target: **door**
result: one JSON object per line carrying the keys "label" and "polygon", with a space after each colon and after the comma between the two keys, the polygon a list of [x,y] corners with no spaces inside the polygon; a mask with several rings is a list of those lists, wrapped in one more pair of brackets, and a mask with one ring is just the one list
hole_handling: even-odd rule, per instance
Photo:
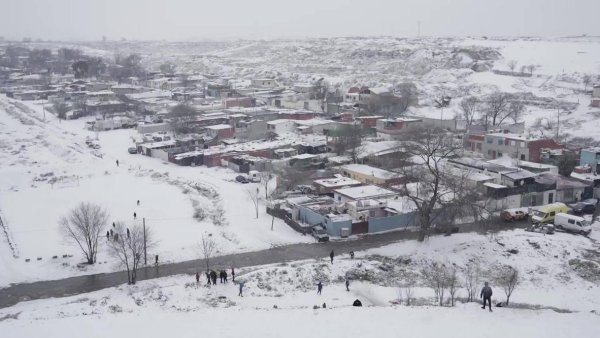
{"label": "door", "polygon": [[547,204],[553,203],[553,198],[554,194],[553,193],[549,193],[548,196],[548,200]]}

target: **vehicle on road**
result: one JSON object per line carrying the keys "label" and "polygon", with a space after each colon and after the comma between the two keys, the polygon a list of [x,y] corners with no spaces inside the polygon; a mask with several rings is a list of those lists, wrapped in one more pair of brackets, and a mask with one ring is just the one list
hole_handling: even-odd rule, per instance
{"label": "vehicle on road", "polygon": [[326,231],[322,226],[318,225],[317,226],[313,226],[311,230],[311,235],[319,242],[325,242],[329,241],[329,237]]}
{"label": "vehicle on road", "polygon": [[525,231],[542,233],[547,234],[554,234],[555,230],[553,224],[537,223],[532,223],[527,228],[526,226]]}
{"label": "vehicle on road", "polygon": [[262,181],[261,180],[260,174],[258,171],[252,170],[250,172],[249,170],[248,179],[251,182],[257,183]]}
{"label": "vehicle on road", "polygon": [[237,182],[245,184],[249,183],[249,181],[245,176],[239,175],[234,179],[237,181]]}
{"label": "vehicle on road", "polygon": [[128,153],[131,154],[137,154],[137,148],[135,147],[131,147],[129,148],[128,149]]}
{"label": "vehicle on road", "polygon": [[554,225],[557,229],[564,230],[570,232],[576,233],[587,236],[591,233],[592,227],[591,223],[582,217],[564,213],[559,213],[555,215]]}
{"label": "vehicle on road", "polygon": [[567,205],[569,206],[571,210],[570,214],[576,215],[593,214],[596,208],[597,199],[588,199],[583,201]]}
{"label": "vehicle on road", "polygon": [[523,220],[527,219],[529,215],[528,210],[525,208],[516,208],[512,209],[507,209],[501,212],[500,216],[503,220],[507,222],[511,222]]}
{"label": "vehicle on road", "polygon": [[566,213],[570,210],[564,203],[556,202],[558,203],[553,203],[538,207],[533,213],[532,218],[531,216],[532,223],[553,223],[556,214],[561,213]]}

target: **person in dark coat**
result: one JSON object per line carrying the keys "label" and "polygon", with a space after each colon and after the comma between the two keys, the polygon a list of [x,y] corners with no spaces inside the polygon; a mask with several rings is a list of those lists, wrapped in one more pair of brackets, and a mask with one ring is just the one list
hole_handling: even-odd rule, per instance
{"label": "person in dark coat", "polygon": [[135,220],[137,216],[136,212],[133,213],[134,220]]}
{"label": "person in dark coat", "polygon": [[219,275],[219,279],[221,284],[223,284],[225,279],[224,276],[224,271],[222,270],[220,270]]}
{"label": "person in dark coat", "polygon": [[346,287],[346,290],[349,291],[349,283],[350,285],[349,279],[346,279],[345,283]]}
{"label": "person in dark coat", "polygon": [[128,227],[127,229],[127,237],[129,240],[130,236],[130,231]]}
{"label": "person in dark coat", "polygon": [[355,253],[354,255],[354,251],[350,251],[350,258],[353,259],[354,259]]}
{"label": "person in dark coat", "polygon": [[[116,226],[115,222],[112,223],[114,229]],[[112,231],[112,230],[111,229],[111,231]]]}
{"label": "person in dark coat", "polygon": [[485,309],[486,303],[486,301],[489,305],[489,311],[492,312],[491,305],[491,297],[493,293],[491,287],[490,287],[488,282],[485,282],[483,287],[481,291],[480,297],[483,298],[483,304],[482,309]]}
{"label": "person in dark coat", "polygon": [[199,283],[200,277],[199,272],[196,272],[196,276],[195,274],[197,285]]}
{"label": "person in dark coat", "polygon": [[330,256],[331,262],[332,265],[333,263],[334,255],[334,251],[332,250],[329,256]]}
{"label": "person in dark coat", "polygon": [[231,267],[232,282],[235,282],[235,271],[233,267]]}
{"label": "person in dark coat", "polygon": [[141,205],[140,204],[140,200],[137,200],[137,206]]}
{"label": "person in dark coat", "polygon": [[360,300],[356,299],[353,303],[353,306],[358,307],[362,307],[362,302]]}
{"label": "person in dark coat", "polygon": [[207,285],[211,285],[211,280],[209,271],[207,271],[206,274],[207,281]]}
{"label": "person in dark coat", "polygon": [[217,274],[213,269],[210,274],[211,276],[212,284],[215,285],[217,284]]}
{"label": "person in dark coat", "polygon": [[110,238],[110,233],[108,230],[106,233],[107,240],[111,239]]}
{"label": "person in dark coat", "polygon": [[116,160],[116,166],[119,167],[119,162],[120,161]]}
{"label": "person in dark coat", "polygon": [[155,265],[158,266],[159,260],[159,256],[157,255],[155,255]]}
{"label": "person in dark coat", "polygon": [[228,275],[226,271],[227,270],[223,270],[223,274],[224,282],[227,283],[228,281]]}
{"label": "person in dark coat", "polygon": [[321,281],[319,281],[319,283],[317,285],[317,290],[318,288],[317,294],[319,294],[320,295],[322,291],[323,286]]}

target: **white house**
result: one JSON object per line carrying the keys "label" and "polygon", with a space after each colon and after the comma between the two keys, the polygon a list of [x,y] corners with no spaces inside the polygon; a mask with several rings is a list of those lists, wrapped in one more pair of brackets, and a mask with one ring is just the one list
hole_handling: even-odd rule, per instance
{"label": "white house", "polygon": [[296,121],[288,119],[279,119],[275,120],[269,121],[267,123],[267,131],[271,131],[276,133],[279,134],[283,133],[294,132],[296,127]]}

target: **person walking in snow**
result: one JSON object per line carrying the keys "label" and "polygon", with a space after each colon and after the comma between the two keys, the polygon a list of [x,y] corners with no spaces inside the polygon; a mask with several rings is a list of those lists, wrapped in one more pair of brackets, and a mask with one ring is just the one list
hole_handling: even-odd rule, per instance
{"label": "person walking in snow", "polygon": [[130,231],[128,227],[127,230],[127,238],[130,239]]}
{"label": "person walking in snow", "polygon": [[221,284],[225,283],[224,282],[224,271],[222,270],[220,270],[219,275],[219,279]]}
{"label": "person walking in snow", "polygon": [[231,267],[232,282],[235,282],[235,272],[233,267]]}
{"label": "person walking in snow", "polygon": [[140,200],[137,200],[137,206],[140,206]]}
{"label": "person walking in snow", "polygon": [[199,283],[200,277],[199,272],[196,272],[196,276],[195,274],[197,285]]}
{"label": "person walking in snow", "polygon": [[159,262],[159,256],[157,255],[155,255],[155,266],[158,266]]}
{"label": "person walking in snow", "polygon": [[108,231],[107,230],[106,235],[107,241],[110,240],[110,232]]}
{"label": "person walking in snow", "polygon": [[215,285],[217,284],[216,279],[217,281],[217,275],[215,271],[213,270],[211,270],[211,276],[212,284]]}
{"label": "person walking in snow", "polygon": [[317,285],[317,290],[318,288],[317,294],[320,295],[322,291],[323,286],[321,281],[319,281],[319,283]]}
{"label": "person walking in snow", "polygon": [[350,251],[349,255],[350,253],[350,258],[353,259],[354,259],[355,253],[354,255],[354,251]]}
{"label": "person walking in snow", "polygon": [[349,284],[349,279],[346,279],[345,283],[346,287],[346,290],[349,291],[349,286],[350,282]]}
{"label": "person walking in snow", "polygon": [[240,282],[239,285],[239,292],[238,296],[243,297],[243,294],[244,282]]}
{"label": "person walking in snow", "polygon": [[209,271],[207,271],[206,274],[207,281],[207,285],[211,285],[211,280]]}
{"label": "person walking in snow", "polygon": [[333,264],[333,251],[332,249],[330,255],[329,253],[329,258],[331,258],[331,264]]}
{"label": "person walking in snow", "polygon": [[227,270],[223,270],[223,274],[224,282],[227,283],[228,281],[228,275],[226,271]]}
{"label": "person walking in snow", "polygon": [[119,162],[117,159],[116,162],[117,167],[119,167]]}
{"label": "person walking in snow", "polygon": [[134,220],[135,220],[137,216],[136,212],[133,213]]}
{"label": "person walking in snow", "polygon": [[[116,226],[115,222],[112,223],[113,228],[117,227]],[[112,231],[112,230],[111,229],[111,231]]]}
{"label": "person walking in snow", "polygon": [[489,305],[489,311],[492,312],[491,305],[491,297],[493,293],[491,287],[490,287],[488,282],[485,282],[483,287],[481,291],[480,297],[483,298],[483,304],[482,309],[485,309],[486,303],[487,301]]}

